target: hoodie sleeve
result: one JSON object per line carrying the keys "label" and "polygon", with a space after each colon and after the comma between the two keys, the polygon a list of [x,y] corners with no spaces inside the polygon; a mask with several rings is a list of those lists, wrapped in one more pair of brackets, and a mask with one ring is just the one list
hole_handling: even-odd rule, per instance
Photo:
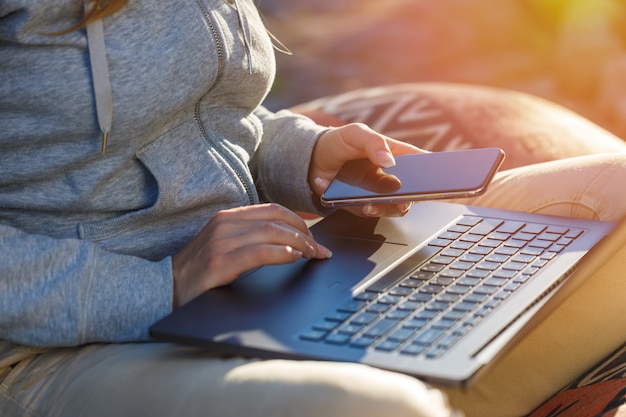
{"label": "hoodie sleeve", "polygon": [[307,117],[295,114],[287,110],[273,113],[261,106],[256,113],[263,123],[263,139],[251,163],[251,167],[261,199],[278,203],[295,210],[315,213],[319,212],[311,197],[311,191],[307,179],[309,166],[314,146],[318,138],[327,128],[317,124]]}
{"label": "hoodie sleeve", "polygon": [[148,340],[148,326],[172,310],[172,283],[171,258],[166,258],[158,262],[152,262],[139,258],[107,252],[93,243],[76,239],[65,239],[61,240],[39,235],[30,235],[11,227],[0,225],[0,339],[29,346],[71,346],[94,342],[119,342]]}

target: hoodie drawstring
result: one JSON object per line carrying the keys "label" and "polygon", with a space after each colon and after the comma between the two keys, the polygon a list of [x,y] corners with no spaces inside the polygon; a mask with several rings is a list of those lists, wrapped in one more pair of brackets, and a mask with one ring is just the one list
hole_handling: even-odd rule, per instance
{"label": "hoodie drawstring", "polygon": [[[101,153],[106,153],[108,135],[112,127],[113,110],[112,89],[110,79],[109,70],[104,39],[104,33],[102,20],[98,19],[89,23],[86,27],[89,54],[98,123],[102,133],[102,138]],[[244,47],[246,54],[249,75],[253,73],[252,54],[250,44],[250,36],[244,11],[240,4],[240,0],[232,0],[237,12],[238,20],[243,39]],[[84,11],[87,15],[90,0],[83,0]]]}
{"label": "hoodie drawstring", "polygon": [[247,23],[243,9],[240,7],[239,0],[234,0],[234,4],[236,9],[239,23],[240,30],[242,31],[243,42],[246,53],[248,65],[248,70],[249,74],[253,74],[251,51]]}
{"label": "hoodie drawstring", "polygon": [[[106,153],[108,135],[112,127],[113,108],[112,89],[110,80],[108,63],[106,53],[102,20],[98,19],[89,23],[86,27],[89,54],[96,108],[99,126],[102,132],[102,141],[101,150],[102,154]],[[88,0],[83,1],[85,13],[88,12]]]}

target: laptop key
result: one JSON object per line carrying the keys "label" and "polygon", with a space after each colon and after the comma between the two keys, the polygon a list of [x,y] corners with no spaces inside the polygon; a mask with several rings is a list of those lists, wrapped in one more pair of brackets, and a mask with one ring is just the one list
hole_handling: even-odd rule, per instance
{"label": "laptop key", "polygon": [[438,346],[448,349],[454,345],[461,337],[461,335],[457,333],[448,333],[440,342],[439,340]]}
{"label": "laptop key", "polygon": [[369,305],[366,310],[367,312],[378,313],[383,313],[388,310],[389,310],[390,306],[389,304],[375,303],[376,304]]}
{"label": "laptop key", "polygon": [[428,319],[424,318],[416,318],[418,317],[411,319],[403,323],[403,326],[408,328],[415,329],[420,329],[424,327],[428,322]]}
{"label": "laptop key", "polygon": [[439,252],[439,248],[432,246],[425,246],[383,277],[379,279],[368,287],[365,291],[376,292],[383,292],[392,287],[398,282],[405,278],[408,273],[427,260]]}
{"label": "laptop key", "polygon": [[485,219],[479,223],[470,230],[470,233],[474,234],[483,235],[483,236],[487,235],[498,228],[503,222],[502,220],[492,219]]}
{"label": "laptop key", "polygon": [[350,342],[350,346],[352,347],[361,348],[367,348],[373,344],[376,340],[375,338],[369,337],[358,337]]}
{"label": "laptop key", "polygon": [[411,312],[406,310],[398,309],[394,309],[386,314],[385,317],[390,319],[401,320],[409,316]]}
{"label": "laptop key", "polygon": [[361,292],[363,293],[356,294],[353,298],[354,300],[367,301],[371,301],[377,298],[378,294],[371,292]]}
{"label": "laptop key", "polygon": [[399,347],[399,342],[391,340],[385,340],[381,342],[374,348],[377,350],[391,352],[389,351],[393,351]]}
{"label": "laptop key", "polygon": [[304,332],[300,334],[300,338],[304,340],[313,341],[322,341],[327,334],[327,332],[319,330],[310,330]]}
{"label": "laptop key", "polygon": [[324,332],[328,332],[333,330],[334,329],[338,326],[338,322],[335,322],[327,320],[323,320],[313,325],[313,329],[316,330]]}
{"label": "laptop key", "polygon": [[569,231],[569,227],[559,226],[550,225],[546,230],[546,232],[552,233],[556,233],[562,235],[566,234]]}
{"label": "laptop key", "polygon": [[359,300],[349,299],[351,300],[348,300],[342,304],[337,308],[338,311],[343,312],[353,313],[359,310],[367,304],[365,301]]}
{"label": "laptop key", "polygon": [[415,344],[411,344],[402,348],[400,351],[401,354],[416,356],[421,354],[425,349],[424,345]]}
{"label": "laptop key", "polygon": [[324,340],[326,343],[340,345],[347,344],[350,339],[350,335],[346,334],[336,333],[330,333]]}
{"label": "laptop key", "polygon": [[571,238],[574,239],[579,237],[583,232],[583,230],[579,229],[571,229],[566,233],[565,237]]}
{"label": "laptop key", "polygon": [[399,302],[401,298],[402,297],[395,295],[388,294],[381,296],[378,301],[380,303],[389,305],[393,305]]}
{"label": "laptop key", "polygon": [[457,225],[470,226],[474,226],[482,221],[483,219],[482,217],[474,216],[464,216],[456,222]]}
{"label": "laptop key", "polygon": [[535,234],[539,234],[544,231],[547,227],[546,225],[534,223],[527,223],[522,230],[523,232]]}
{"label": "laptop key", "polygon": [[424,292],[413,293],[409,298],[409,301],[412,301],[422,303],[426,302],[431,299],[433,298],[433,294]]}
{"label": "laptop key", "polygon": [[416,310],[421,304],[420,302],[408,300],[405,300],[396,307],[400,310],[405,310],[411,312]]}
{"label": "laptop key", "polygon": [[498,227],[497,231],[500,232],[512,234],[515,233],[520,230],[524,226],[524,222],[506,220],[503,224]]}
{"label": "laptop key", "polygon": [[350,323],[360,325],[366,325],[374,321],[378,316],[378,314],[370,312],[363,312],[359,313],[350,320]]}
{"label": "laptop key", "polygon": [[428,328],[420,333],[414,340],[413,342],[421,345],[429,345],[431,344],[442,335],[445,331],[444,329],[432,328]]}
{"label": "laptop key", "polygon": [[388,335],[388,339],[397,341],[401,343],[407,340],[415,333],[415,328],[402,327],[400,328],[395,330],[390,334]]}
{"label": "laptop key", "polygon": [[[413,287],[421,285],[423,281],[427,281],[435,275],[435,272],[420,270],[411,273],[410,278],[405,279],[400,282],[400,285],[407,286],[413,286]],[[420,281],[422,282],[412,284],[410,280]]]}
{"label": "laptop key", "polygon": [[445,346],[436,345],[436,346],[431,347],[426,353],[426,357],[430,359],[435,359],[441,357],[446,351],[447,350]]}
{"label": "laptop key", "polygon": [[359,332],[363,327],[362,325],[355,324],[349,323],[345,323],[347,324],[342,324],[337,330],[338,334],[339,333],[350,335],[353,335]]}
{"label": "laptop key", "polygon": [[451,231],[449,230],[439,235],[439,239],[454,240],[458,238],[462,235],[462,232]]}
{"label": "laptop key", "polygon": [[338,311],[335,311],[330,313],[324,318],[327,320],[331,321],[342,322],[346,320],[347,318],[351,316],[351,313]]}
{"label": "laptop key", "polygon": [[405,286],[401,286],[400,284],[395,287],[389,291],[389,294],[395,296],[400,296],[400,297],[409,295],[413,292],[412,288]]}
{"label": "laptop key", "polygon": [[364,332],[364,335],[372,337],[379,337],[383,335],[396,325],[398,324],[398,320],[389,319],[383,318],[377,322],[371,327]]}
{"label": "laptop key", "polygon": [[443,302],[448,304],[456,302],[460,297],[462,295],[446,292],[439,294],[435,299],[436,301]]}

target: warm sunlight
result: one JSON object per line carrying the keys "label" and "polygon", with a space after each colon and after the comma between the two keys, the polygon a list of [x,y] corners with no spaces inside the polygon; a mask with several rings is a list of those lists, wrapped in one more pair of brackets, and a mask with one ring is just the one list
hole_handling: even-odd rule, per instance
{"label": "warm sunlight", "polygon": [[290,104],[358,87],[412,81],[443,81],[475,83],[509,88],[538,95],[564,105],[586,116],[622,137],[626,136],[626,46],[626,8],[624,0],[392,0],[381,2],[370,0],[346,0],[338,2],[316,2],[273,0],[264,0],[259,3],[276,35],[289,40],[287,45],[295,54],[290,57],[279,55],[279,76],[270,103]]}

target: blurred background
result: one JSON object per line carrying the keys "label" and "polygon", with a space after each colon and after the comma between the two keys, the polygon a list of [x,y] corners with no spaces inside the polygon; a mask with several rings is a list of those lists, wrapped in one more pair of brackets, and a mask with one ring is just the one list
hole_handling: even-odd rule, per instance
{"label": "blurred background", "polygon": [[626,139],[626,0],[257,0],[257,4],[267,23],[268,29],[292,51],[292,55],[277,53],[278,73],[275,85],[266,105],[274,110],[360,87],[419,81],[436,81],[478,84],[513,89],[546,98],[574,110],[621,137]]}

